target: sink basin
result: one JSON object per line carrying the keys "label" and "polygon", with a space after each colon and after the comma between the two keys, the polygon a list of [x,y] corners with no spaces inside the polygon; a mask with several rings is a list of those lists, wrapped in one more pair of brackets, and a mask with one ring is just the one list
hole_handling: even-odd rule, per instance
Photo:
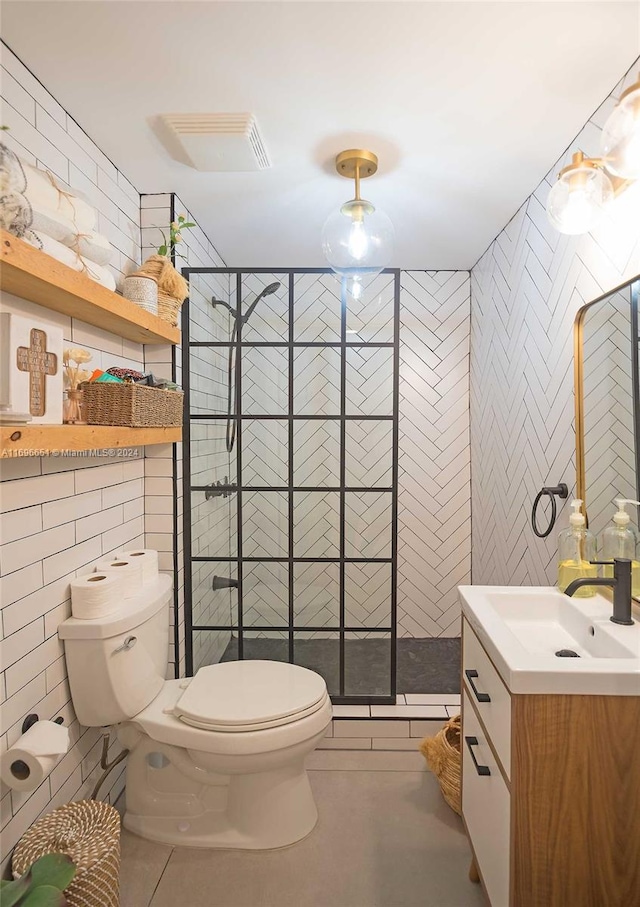
{"label": "sink basin", "polygon": [[618,626],[609,620],[612,609],[611,602],[600,594],[586,600],[570,598],[554,587],[499,587],[459,586],[464,617],[474,629],[510,690],[516,693],[545,693],[627,695],[640,696],[640,625],[637,621],[632,627]]}

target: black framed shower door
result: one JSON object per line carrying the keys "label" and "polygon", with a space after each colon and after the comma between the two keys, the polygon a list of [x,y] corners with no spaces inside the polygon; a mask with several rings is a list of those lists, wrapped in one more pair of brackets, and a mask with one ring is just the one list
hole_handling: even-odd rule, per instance
{"label": "black framed shower door", "polygon": [[[190,284],[190,296],[182,308],[182,382],[185,394],[183,445],[183,517],[186,667],[189,675],[205,664],[232,659],[273,658],[310,667],[323,675],[335,703],[395,703],[396,659],[400,272],[387,269],[354,297],[347,282],[323,269],[185,268],[181,271]],[[235,390],[230,418],[237,430],[234,449],[227,452],[227,401],[231,379]],[[260,301],[248,320],[236,319],[273,280],[280,284],[278,291]],[[224,306],[212,306],[211,296],[228,303]]]}

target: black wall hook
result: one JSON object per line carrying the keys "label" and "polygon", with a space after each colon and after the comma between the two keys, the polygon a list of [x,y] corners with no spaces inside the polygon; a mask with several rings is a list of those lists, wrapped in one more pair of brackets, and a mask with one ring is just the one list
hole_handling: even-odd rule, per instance
{"label": "black wall hook", "polygon": [[[537,494],[533,504],[531,516],[531,522],[534,534],[539,538],[544,538],[548,537],[554,527],[557,517],[557,509],[556,496],[561,499],[566,499],[568,496],[568,486],[564,483],[560,483],[556,486],[545,486]],[[537,510],[541,499],[546,496],[551,499],[551,513],[548,527],[543,532],[539,529],[537,521]]]}

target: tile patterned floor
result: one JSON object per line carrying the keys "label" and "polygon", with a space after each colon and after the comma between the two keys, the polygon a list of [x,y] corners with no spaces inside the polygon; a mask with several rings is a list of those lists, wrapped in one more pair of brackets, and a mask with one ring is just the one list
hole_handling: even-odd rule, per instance
{"label": "tile patterned floor", "polygon": [[310,837],[287,849],[258,853],[184,849],[152,844],[123,831],[121,907],[174,907],[175,903],[195,907],[411,907],[484,907],[481,889],[467,880],[470,852],[460,819],[443,802],[435,779],[426,769],[418,753],[366,752],[315,752],[309,760],[311,782],[316,795],[320,818]]}
{"label": "tile patterned floor", "polygon": [[[460,663],[461,651],[459,638],[440,638],[420,639],[402,638],[397,640],[397,691],[407,694],[460,694]],[[371,638],[362,640],[347,640],[348,651],[345,661],[347,691],[352,696],[389,695],[389,641]],[[331,693],[337,693],[339,688],[339,645],[337,639],[296,640],[295,659],[297,663],[316,671],[323,676]],[[284,639],[245,638],[245,657],[256,659],[261,658],[288,661],[288,641]],[[221,661],[235,660],[237,656],[237,640],[232,638]]]}

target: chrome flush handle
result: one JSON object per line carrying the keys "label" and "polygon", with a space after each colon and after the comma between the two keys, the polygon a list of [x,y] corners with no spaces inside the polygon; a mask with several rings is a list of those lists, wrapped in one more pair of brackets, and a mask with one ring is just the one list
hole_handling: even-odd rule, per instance
{"label": "chrome flush handle", "polygon": [[114,650],[114,653],[122,651],[128,651],[136,645],[137,641],[137,637],[133,636],[127,636],[124,641],[123,644]]}

